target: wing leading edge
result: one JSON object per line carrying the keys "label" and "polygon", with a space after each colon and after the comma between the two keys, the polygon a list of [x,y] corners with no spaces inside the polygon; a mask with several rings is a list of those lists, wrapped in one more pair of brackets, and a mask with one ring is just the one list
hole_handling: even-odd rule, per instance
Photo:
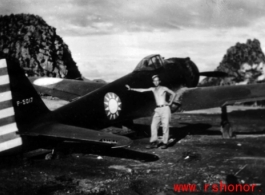
{"label": "wing leading edge", "polygon": [[240,85],[230,86],[210,87],[194,88],[190,88],[182,94],[182,110],[186,111],[204,109],[216,107],[220,107],[237,103],[265,100],[265,84],[253,84],[249,85]]}
{"label": "wing leading edge", "polygon": [[42,124],[35,127],[30,131],[21,133],[21,135],[28,136],[42,136],[50,138],[54,138],[59,139],[71,141],[88,142],[107,144],[112,145],[113,148],[124,147],[129,145],[133,142],[129,138],[122,136],[102,132],[89,129],[83,128],[57,123],[49,123],[47,124]]}

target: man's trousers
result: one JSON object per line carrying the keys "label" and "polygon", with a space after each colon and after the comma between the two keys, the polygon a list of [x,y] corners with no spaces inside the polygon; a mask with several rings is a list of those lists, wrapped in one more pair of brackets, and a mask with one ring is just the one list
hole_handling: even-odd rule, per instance
{"label": "man's trousers", "polygon": [[157,107],[155,110],[155,112],[152,120],[151,129],[151,135],[150,142],[153,142],[158,140],[158,131],[160,124],[161,123],[163,130],[163,134],[162,141],[165,145],[166,144],[168,143],[169,133],[169,125],[171,118],[171,111],[168,105],[163,107]]}

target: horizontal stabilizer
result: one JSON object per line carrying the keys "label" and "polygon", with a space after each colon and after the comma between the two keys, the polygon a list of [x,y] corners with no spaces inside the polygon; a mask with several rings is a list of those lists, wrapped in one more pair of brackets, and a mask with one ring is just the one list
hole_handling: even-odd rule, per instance
{"label": "horizontal stabilizer", "polygon": [[227,73],[219,71],[210,71],[208,72],[200,72],[199,74],[200,76],[213,77],[230,77],[232,76]]}
{"label": "horizontal stabilizer", "polygon": [[37,126],[30,131],[28,132],[24,132],[20,135],[33,136],[42,136],[59,139],[67,140],[71,141],[90,142],[101,144],[107,144],[111,145],[116,148],[119,147],[124,147],[129,145],[133,142],[129,138],[122,136],[111,134],[89,129],[72,126],[56,123],[47,123],[49,124],[44,124]]}

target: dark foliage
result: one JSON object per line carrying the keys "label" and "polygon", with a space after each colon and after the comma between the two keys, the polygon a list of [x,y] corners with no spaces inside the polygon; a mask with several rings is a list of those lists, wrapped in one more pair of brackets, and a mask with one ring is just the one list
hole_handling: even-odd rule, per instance
{"label": "dark foliage", "polygon": [[261,48],[261,44],[260,44],[259,40],[255,39],[252,40],[248,39],[246,43],[237,43],[233,46],[228,49],[222,60],[216,70],[225,72],[229,74],[234,76],[233,77],[227,78],[206,78],[200,82],[200,86],[209,86],[228,85],[232,85],[238,83],[246,83],[244,84],[256,83],[258,79],[263,73],[264,64],[265,60],[265,56]]}

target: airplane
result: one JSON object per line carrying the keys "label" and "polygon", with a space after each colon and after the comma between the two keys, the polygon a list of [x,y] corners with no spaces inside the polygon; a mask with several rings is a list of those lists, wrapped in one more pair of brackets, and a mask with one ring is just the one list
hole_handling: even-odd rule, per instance
{"label": "airplane", "polygon": [[[9,57],[3,56],[0,57],[0,155],[13,154],[17,152],[22,152],[29,151],[36,148],[54,148],[60,143],[64,141],[74,141],[108,145],[112,147],[124,147],[129,145],[133,142],[129,138],[122,136],[101,132],[101,129],[138,118],[152,115],[155,106],[155,101],[152,93],[146,93],[142,94],[127,90],[125,86],[127,84],[134,88],[148,88],[152,86],[152,77],[155,73],[159,75],[163,85],[174,91],[178,90],[180,86],[184,85],[190,89],[183,94],[182,109],[186,110],[200,109],[219,106],[223,108],[227,105],[237,101],[261,100],[265,98],[265,93],[263,89],[265,84],[259,84],[250,86],[213,87],[201,88],[196,88],[200,75],[209,76],[223,76],[224,73],[207,72],[199,73],[197,66],[188,58],[172,58],[164,60],[160,55],[156,54],[143,58],[132,72],[110,83],[96,87],[91,83],[76,85],[71,85],[76,82],[64,82],[68,88],[67,94],[69,92],[75,95],[75,100],[51,112],[43,102],[41,98],[28,79],[17,61]],[[72,93],[79,90],[86,85],[86,87],[91,86],[90,91],[85,94]],[[225,114],[226,109],[223,109],[222,119],[224,123],[221,127],[226,127],[229,122]],[[64,97],[64,91],[67,87],[63,87],[60,94]],[[42,81],[37,86],[45,88]],[[176,107],[173,106],[172,110],[176,112]],[[61,81],[57,79],[57,83],[51,85],[56,85]],[[36,79],[33,83],[38,83]]]}
{"label": "airplane", "polygon": [[[72,105],[77,105],[81,101],[78,99],[90,99],[94,106],[97,118],[98,122],[102,124],[99,128],[124,121],[152,115],[155,103],[152,93],[146,93],[140,94],[136,92],[127,92],[125,86],[127,84],[133,88],[148,88],[153,86],[151,77],[156,74],[160,75],[161,85],[166,86],[176,92],[182,86],[189,88],[182,94],[181,109],[179,109],[179,100],[175,99],[171,108],[172,112],[197,110],[217,107],[221,108],[221,126],[220,130],[224,138],[231,138],[233,135],[233,130],[227,116],[227,106],[237,103],[265,100],[265,84],[240,85],[234,86],[229,86],[197,87],[200,76],[217,77],[225,77],[230,75],[223,72],[214,71],[210,72],[199,72],[198,67],[189,58],[174,58],[164,59],[158,54],[153,54],[143,58],[132,72],[125,76],[113,82],[108,84],[92,82],[87,82],[58,78],[32,78],[30,79],[34,86],[39,92],[60,98],[65,100],[72,101],[79,100]],[[83,113],[89,115],[90,111],[86,111]],[[105,115],[101,112],[105,109]]]}

